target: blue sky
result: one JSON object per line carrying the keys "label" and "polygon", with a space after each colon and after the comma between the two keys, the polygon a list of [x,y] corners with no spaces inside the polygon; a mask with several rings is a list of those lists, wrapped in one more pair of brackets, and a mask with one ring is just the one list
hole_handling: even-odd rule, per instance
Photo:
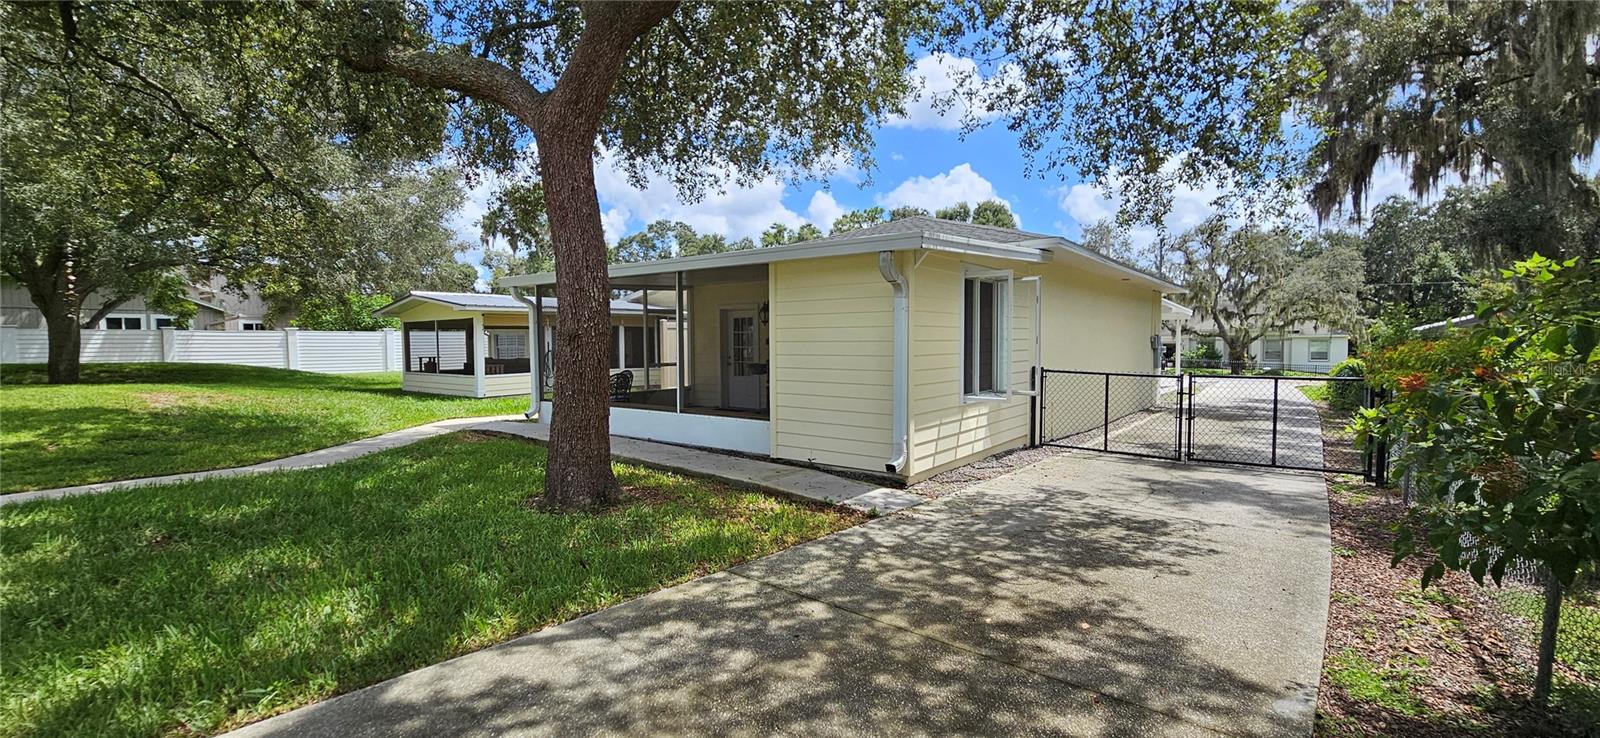
{"label": "blue sky", "polygon": [[[661,218],[685,221],[700,231],[721,233],[731,238],[757,235],[774,221],[793,226],[812,221],[826,231],[838,214],[856,208],[913,204],[930,210],[961,201],[972,203],[993,197],[1007,202],[1025,229],[1077,238],[1083,227],[1114,214],[1118,204],[1093,183],[1060,171],[1025,177],[1026,162],[1015,135],[995,121],[963,137],[960,133],[961,109],[940,116],[925,98],[909,103],[906,115],[877,129],[873,154],[876,166],[869,179],[863,171],[843,171],[824,182],[791,183],[775,179],[713,193],[696,203],[684,204],[666,181],[652,181],[643,189],[631,187],[622,173],[603,156],[596,164],[597,187],[608,239],[613,241]],[[1202,188],[1179,190],[1165,226],[1175,233],[1197,224],[1213,213],[1209,203],[1220,193]],[[929,92],[950,89],[952,75],[973,62],[959,58],[924,56],[912,70]],[[498,183],[488,180],[470,192],[467,204],[451,223],[468,244],[479,244],[478,219]],[[1402,168],[1389,164],[1379,168],[1371,189],[1371,203],[1406,190]],[[476,249],[462,256],[462,260],[476,265],[480,255]],[[1135,241],[1153,238],[1154,231],[1134,231]]]}

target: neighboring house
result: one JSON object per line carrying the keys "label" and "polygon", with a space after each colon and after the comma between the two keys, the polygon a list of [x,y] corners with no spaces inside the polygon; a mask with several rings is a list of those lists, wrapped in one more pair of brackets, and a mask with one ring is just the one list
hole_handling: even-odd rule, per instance
{"label": "neighboring house", "polygon": [[[255,289],[246,288],[243,295],[228,289],[225,279],[214,277],[205,283],[189,285],[187,299],[196,305],[197,311],[189,328],[197,330],[264,330],[269,328],[266,318],[268,306]],[[8,279],[0,279],[0,326],[19,328],[45,328],[43,317],[24,287]],[[120,305],[91,328],[114,330],[150,330],[173,325],[173,317],[150,309],[142,297],[135,297]],[[93,315],[104,303],[103,297],[91,294],[83,303],[84,316]]]}
{"label": "neighboring house", "polygon": [[[404,361],[403,390],[434,394],[485,397],[527,394],[531,392],[531,336],[528,305],[511,295],[414,291],[374,312],[401,321]],[[675,385],[675,322],[670,319],[671,309],[646,311],[640,301],[612,300],[613,324],[610,343],[612,373],[617,382],[629,380],[621,392],[642,391]],[[543,342],[544,376],[547,387],[553,336],[547,329]],[[545,326],[553,325],[558,318],[555,299],[544,299]]]}
{"label": "neighboring house", "polygon": [[[1350,335],[1346,332],[1310,320],[1266,332],[1264,336],[1251,343],[1247,351],[1251,366],[1319,372],[1326,372],[1350,355]],[[1181,327],[1182,336],[1178,341],[1185,351],[1207,343],[1212,344],[1226,361],[1227,349],[1221,338],[1215,337],[1216,323],[1195,313]]]}
{"label": "neighboring house", "polygon": [[[1159,365],[1161,294],[1182,292],[1181,287],[1097,254],[1061,237],[917,216],[788,246],[610,266],[611,286],[649,307],[649,316],[680,322],[685,330],[657,334],[660,356],[683,356],[682,371],[661,384],[612,394],[611,429],[616,434],[745,452],[807,463],[889,474],[913,482],[1031,440],[1035,368],[1152,373]],[[497,283],[531,302],[549,304],[556,275],[545,273],[504,277]],[[552,405],[544,401],[530,407],[530,416],[548,421]],[[535,320],[534,336],[549,335],[543,320]],[[464,315],[442,305],[438,317]]]}

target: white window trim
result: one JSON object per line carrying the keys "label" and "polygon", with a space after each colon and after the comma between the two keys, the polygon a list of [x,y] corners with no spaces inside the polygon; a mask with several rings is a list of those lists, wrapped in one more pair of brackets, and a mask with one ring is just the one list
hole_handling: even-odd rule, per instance
{"label": "white window trim", "polygon": [[[1288,348],[1289,341],[1281,335],[1277,336],[1265,336],[1262,338],[1260,363],[1264,364],[1269,363],[1275,363],[1281,365],[1287,362],[1285,358]],[[1267,347],[1268,341],[1278,341],[1278,357],[1275,359],[1269,358],[1269,353]]]}
{"label": "white window trim", "polygon": [[[1307,356],[1307,361],[1313,363],[1322,363],[1329,362],[1331,358],[1332,341],[1331,337],[1321,338],[1313,338],[1308,339]],[[1315,357],[1316,350],[1315,346],[1320,343],[1323,345],[1323,356],[1319,359]]]}
{"label": "white window trim", "polygon": [[[957,385],[961,404],[989,402],[1006,402],[1012,399],[1012,389],[1009,375],[1011,340],[1011,324],[1013,308],[1013,289],[1014,275],[1012,270],[990,268],[964,264],[959,290],[960,314],[958,321],[958,368]],[[966,282],[971,279],[978,279],[992,281],[1000,285],[1000,295],[999,326],[997,330],[995,356],[997,364],[995,368],[995,381],[1004,390],[987,392],[969,393],[965,392],[967,371],[971,358],[967,354],[966,348],[965,321],[967,293]]]}

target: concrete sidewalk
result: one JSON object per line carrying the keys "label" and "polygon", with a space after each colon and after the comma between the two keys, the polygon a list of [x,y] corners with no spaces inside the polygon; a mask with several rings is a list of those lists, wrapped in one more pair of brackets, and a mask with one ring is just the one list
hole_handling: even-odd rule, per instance
{"label": "concrete sidewalk", "polygon": [[[736,485],[755,488],[792,497],[843,505],[866,512],[890,513],[920,504],[925,498],[897,489],[888,488],[811,469],[665,444],[613,436],[611,441],[614,458],[653,467],[721,480]],[[319,468],[452,432],[475,429],[547,442],[549,425],[510,421],[521,415],[451,419],[422,425],[311,452],[247,466],[27,492],[0,496],[0,506],[40,500],[220,477],[236,477],[276,471]]]}
{"label": "concrete sidewalk", "polygon": [[744,565],[247,727],[237,736],[454,736],[654,734],[1204,736],[1310,735],[1319,676],[1328,591],[1328,520],[1321,477],[1066,454],[927,504]]}
{"label": "concrete sidewalk", "polygon": [[16,493],[0,496],[0,506],[40,500],[99,493],[115,490],[168,484],[212,478],[244,476],[286,470],[319,468],[381,451],[404,446],[432,437],[471,428],[489,422],[521,418],[521,414],[509,415],[446,419],[305,453],[246,466],[116,481]]}

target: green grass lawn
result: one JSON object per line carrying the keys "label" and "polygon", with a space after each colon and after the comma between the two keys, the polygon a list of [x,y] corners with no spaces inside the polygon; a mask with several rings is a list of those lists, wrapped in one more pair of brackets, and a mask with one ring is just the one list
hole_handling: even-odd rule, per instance
{"label": "green grass lawn", "polygon": [[528,507],[526,498],[542,481],[544,449],[522,441],[468,433],[448,435],[322,469],[120,491],[101,495],[28,503],[0,511],[0,630],[4,635],[4,678],[0,680],[0,735],[131,736],[209,734],[406,672],[855,524],[864,517],[845,510],[807,505],[687,477],[617,465],[628,499],[603,514],[550,515]]}
{"label": "green grass lawn", "polygon": [[237,466],[278,458],[446,418],[515,413],[526,409],[527,397],[476,399],[402,393],[399,373],[332,375],[239,366],[170,363],[166,364],[85,364],[80,385],[46,385],[43,365],[9,365],[0,370],[0,494],[28,490]]}

